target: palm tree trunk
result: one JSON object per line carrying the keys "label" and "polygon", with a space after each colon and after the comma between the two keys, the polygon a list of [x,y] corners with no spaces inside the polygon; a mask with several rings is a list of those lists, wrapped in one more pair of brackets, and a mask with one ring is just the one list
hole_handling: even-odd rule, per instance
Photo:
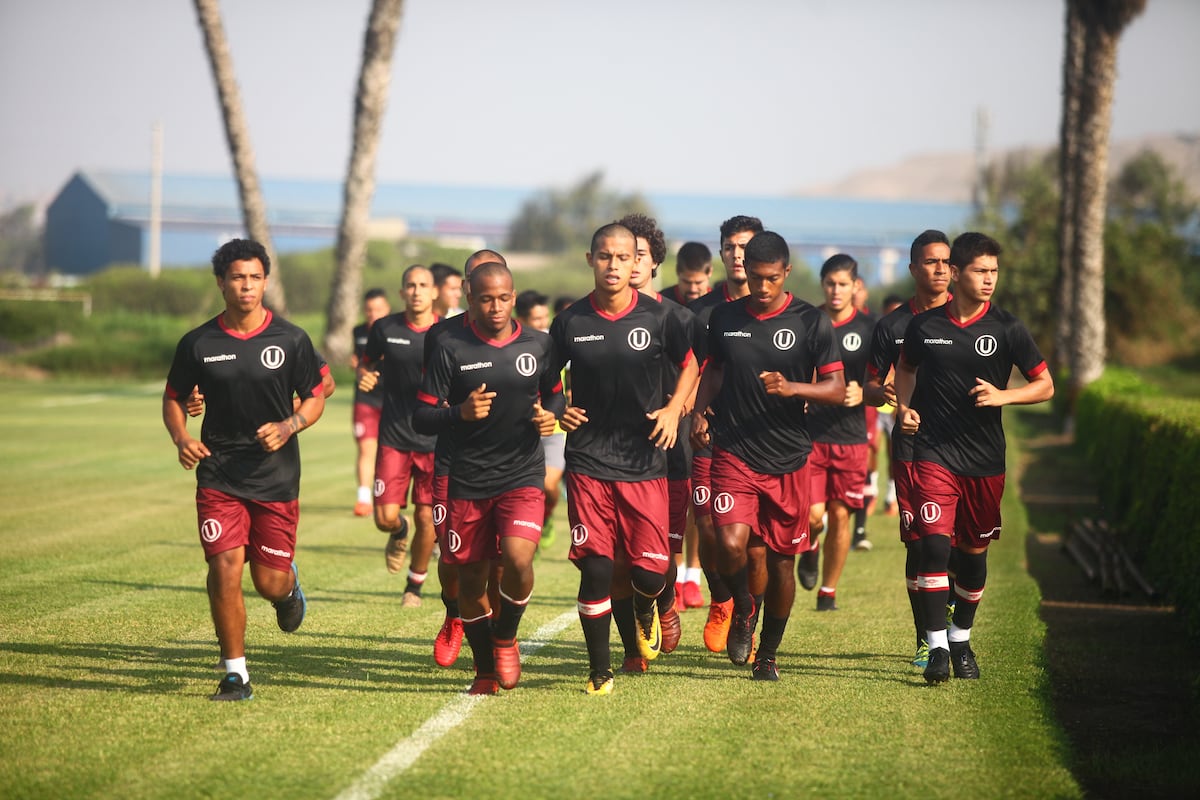
{"label": "palm tree trunk", "polygon": [[249,237],[264,245],[272,262],[271,276],[264,301],[269,307],[281,314],[287,313],[283,283],[269,231],[265,205],[255,166],[255,158],[235,76],[231,54],[223,28],[218,0],[194,0],[221,107],[226,136],[233,162],[243,217],[243,223]]}
{"label": "palm tree trunk", "polygon": [[375,165],[390,86],[391,65],[403,7],[403,0],[373,0],[363,47],[363,56],[355,103],[353,142],[344,189],[343,206],[336,249],[336,266],[331,286],[324,351],[331,363],[347,361],[352,351],[352,329],[357,317],[367,245],[370,205],[375,187]]}
{"label": "palm tree trunk", "polygon": [[1058,219],[1058,245],[1059,265],[1057,289],[1058,314],[1054,342],[1054,358],[1056,369],[1064,368],[1069,362],[1069,351],[1075,289],[1075,272],[1072,261],[1075,236],[1075,182],[1074,163],[1077,151],[1078,120],[1081,86],[1083,78],[1084,30],[1079,10],[1080,0],[1066,0],[1066,28],[1063,71],[1062,106],[1059,155],[1060,204]]}
{"label": "palm tree trunk", "polygon": [[1080,4],[1079,9],[1085,30],[1083,68],[1078,117],[1077,151],[1075,155],[1074,180],[1076,199],[1074,205],[1074,240],[1071,261],[1076,272],[1073,321],[1070,342],[1070,382],[1072,397],[1103,374],[1106,357],[1106,332],[1104,302],[1104,234],[1107,191],[1108,148],[1116,70],[1117,47],[1122,30],[1144,9],[1145,0],[1093,0]]}

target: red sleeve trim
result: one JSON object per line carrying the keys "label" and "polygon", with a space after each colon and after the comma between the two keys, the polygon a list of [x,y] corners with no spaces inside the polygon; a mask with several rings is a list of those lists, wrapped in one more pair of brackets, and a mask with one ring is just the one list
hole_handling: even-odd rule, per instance
{"label": "red sleeve trim", "polygon": [[1048,368],[1047,362],[1042,361],[1025,376],[1030,379],[1036,377]]}
{"label": "red sleeve trim", "polygon": [[165,391],[168,397],[173,400],[178,400],[180,396],[178,392],[168,383],[167,383],[165,387]]}
{"label": "red sleeve trim", "polygon": [[844,371],[844,365],[841,360],[818,367],[817,373],[823,375],[838,371]]}
{"label": "red sleeve trim", "polygon": [[317,384],[310,392],[310,396],[315,397],[319,396],[323,396],[324,392],[323,382]]}
{"label": "red sleeve trim", "polygon": [[436,407],[440,404],[438,398],[432,396],[422,391],[417,391],[417,397],[418,401]]}
{"label": "red sleeve trim", "polygon": [[682,362],[678,365],[680,369],[682,369],[692,362],[695,356],[693,350],[689,348]]}

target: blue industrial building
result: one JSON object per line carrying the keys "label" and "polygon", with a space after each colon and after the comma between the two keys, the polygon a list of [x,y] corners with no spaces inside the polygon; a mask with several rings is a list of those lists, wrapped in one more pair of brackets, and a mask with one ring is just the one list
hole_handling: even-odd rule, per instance
{"label": "blue industrial building", "polygon": [[[699,240],[716,250],[719,222],[736,214],[756,215],[790,242],[798,258],[817,265],[835,251],[855,255],[871,283],[888,282],[907,262],[907,247],[915,235],[930,226],[952,233],[962,228],[972,212],[968,204],[803,197],[710,196],[651,194],[646,196],[670,242]],[[150,173],[85,171],[74,174],[46,209],[45,251],[48,268],[65,274],[87,274],[117,263],[148,264],[151,184]],[[429,237],[502,248],[508,224],[536,189],[379,184],[372,203],[373,238]],[[161,259],[164,267],[204,265],[221,242],[244,234],[236,186],[231,177],[164,175],[162,188]],[[333,247],[342,206],[342,183],[335,181],[297,180],[263,180],[262,185],[275,247],[280,254]]]}

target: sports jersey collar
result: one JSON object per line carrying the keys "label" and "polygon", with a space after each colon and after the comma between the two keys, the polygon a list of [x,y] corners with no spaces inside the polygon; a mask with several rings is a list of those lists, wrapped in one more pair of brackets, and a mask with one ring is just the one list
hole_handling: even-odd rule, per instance
{"label": "sports jersey collar", "polygon": [[443,318],[434,313],[433,317],[433,321],[428,325],[424,327],[416,327],[410,322],[406,314],[402,312],[403,321],[406,327],[416,333],[423,333],[427,331],[443,319]]}
{"label": "sports jersey collar", "polygon": [[471,331],[482,343],[499,348],[504,346],[515,340],[520,334],[522,330],[519,320],[512,320],[513,326],[513,331],[511,335],[501,340],[491,340],[482,335],[475,325],[473,321],[468,322]]}
{"label": "sports jersey collar", "polygon": [[853,308],[850,315],[845,319],[839,322],[833,322],[833,327],[836,328],[841,327],[853,321],[858,316],[859,312],[857,308]]}
{"label": "sports jersey collar", "polygon": [[778,310],[761,315],[757,314],[751,309],[748,301],[749,297],[745,298],[747,302],[745,307],[748,314],[758,320],[764,320],[772,318],[780,314],[792,304],[793,297],[790,291],[786,293],[785,301]]}
{"label": "sports jersey collar", "polygon": [[265,318],[263,323],[257,328],[251,331],[245,333],[239,332],[227,326],[224,320],[224,312],[217,316],[217,321],[219,326],[224,332],[233,337],[242,340],[247,340],[259,334],[269,326],[273,318],[273,315],[270,309],[265,309]]}
{"label": "sports jersey collar", "polygon": [[615,314],[611,314],[600,308],[596,301],[596,290],[591,291],[588,296],[593,309],[602,317],[608,320],[613,321],[620,319],[632,312],[637,307],[638,301],[638,292],[630,287],[629,291],[632,293],[632,298],[630,303],[622,310]]}
{"label": "sports jersey collar", "polygon": [[947,319],[953,324],[960,328],[964,328],[968,327],[986,315],[990,309],[991,305],[990,301],[986,301],[981,311],[967,320],[962,322],[958,321],[950,312],[950,304],[948,301],[944,306]]}

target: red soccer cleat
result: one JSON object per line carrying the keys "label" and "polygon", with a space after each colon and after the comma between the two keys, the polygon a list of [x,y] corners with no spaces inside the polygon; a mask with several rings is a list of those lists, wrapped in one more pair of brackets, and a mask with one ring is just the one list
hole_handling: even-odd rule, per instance
{"label": "red soccer cleat", "polygon": [[686,608],[700,608],[705,605],[699,584],[693,581],[688,581],[683,584],[683,592],[684,604]]}
{"label": "red soccer cleat", "polygon": [[660,617],[660,622],[662,635],[661,652],[670,653],[676,649],[681,637],[681,623],[679,615],[676,609],[673,607]]}
{"label": "red soccer cleat", "polygon": [[490,674],[476,676],[467,693],[470,695],[496,695],[499,691],[499,684],[495,676]]}
{"label": "red soccer cleat", "polygon": [[510,690],[516,687],[521,675],[521,667],[519,647],[515,639],[505,645],[493,639],[493,653],[497,680],[500,686],[506,690]]}
{"label": "red soccer cleat", "polygon": [[434,646],[434,657],[437,664],[443,667],[450,667],[455,663],[461,650],[464,633],[461,617],[446,617],[442,626],[435,639]]}

